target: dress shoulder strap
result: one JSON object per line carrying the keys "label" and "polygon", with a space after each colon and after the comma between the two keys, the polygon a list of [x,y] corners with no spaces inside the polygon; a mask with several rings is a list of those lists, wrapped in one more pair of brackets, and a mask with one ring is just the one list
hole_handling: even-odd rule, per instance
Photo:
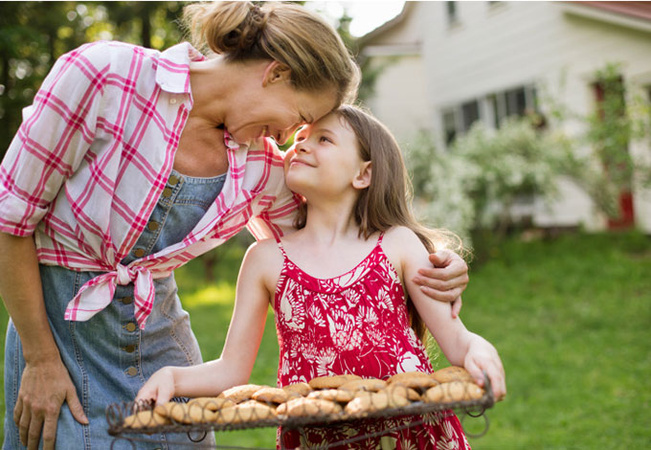
{"label": "dress shoulder strap", "polygon": [[287,255],[281,241],[280,237],[276,236],[275,238],[278,246],[284,259],[288,259]]}

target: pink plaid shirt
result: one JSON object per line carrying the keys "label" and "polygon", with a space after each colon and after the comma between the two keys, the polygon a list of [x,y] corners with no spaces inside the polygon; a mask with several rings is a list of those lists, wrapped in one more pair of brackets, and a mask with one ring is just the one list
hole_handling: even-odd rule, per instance
{"label": "pink plaid shirt", "polygon": [[63,266],[72,270],[105,272],[84,285],[68,305],[65,316],[67,320],[87,320],[110,303],[117,285],[135,284],[136,319],[142,328],[151,311],[154,299],[153,279],[167,277],[175,268],[221,244],[247,226],[256,238],[279,236],[290,227],[298,201],[285,186],[282,156],[271,140],[260,140],[249,146],[239,145],[226,136],[229,168],[223,191],[191,233],[181,242],[124,266],[120,263],[133,247],[147,223],[171,172],[179,139],[193,102],[190,90],[189,62],[204,58],[186,42],[161,52],[116,42],[97,42],[85,45],[59,58],[29,107],[24,110],[23,122],[0,166],[0,231],[19,236],[34,235],[40,264]]}

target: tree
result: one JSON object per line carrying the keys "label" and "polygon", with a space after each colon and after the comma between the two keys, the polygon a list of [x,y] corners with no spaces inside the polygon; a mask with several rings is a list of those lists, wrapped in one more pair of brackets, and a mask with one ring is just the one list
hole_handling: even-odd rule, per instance
{"label": "tree", "polygon": [[0,2],[0,118],[3,122],[0,132],[0,160],[22,121],[21,109],[29,105],[45,77],[58,57],[84,43],[102,39],[107,40],[115,39],[160,49],[168,47],[180,41],[181,32],[177,23],[184,2],[36,2]]}

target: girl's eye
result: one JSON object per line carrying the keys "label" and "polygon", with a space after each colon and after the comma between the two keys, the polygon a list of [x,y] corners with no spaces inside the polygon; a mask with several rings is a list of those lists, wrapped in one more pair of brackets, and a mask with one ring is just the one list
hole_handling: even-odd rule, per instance
{"label": "girl's eye", "polygon": [[325,136],[321,136],[319,139],[320,142],[325,142],[329,143],[333,142],[329,138]]}

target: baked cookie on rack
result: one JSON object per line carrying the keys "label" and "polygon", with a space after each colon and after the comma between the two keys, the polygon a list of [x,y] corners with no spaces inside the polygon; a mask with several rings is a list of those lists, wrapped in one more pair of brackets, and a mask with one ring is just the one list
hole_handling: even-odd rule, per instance
{"label": "baked cookie on rack", "polygon": [[240,385],[224,390],[219,396],[230,400],[237,404],[243,402],[243,401],[252,399],[252,395],[263,387],[259,385],[253,384],[246,384],[244,385]]}
{"label": "baked cookie on rack", "polygon": [[443,383],[427,390],[423,396],[423,401],[431,403],[448,403],[460,401],[477,400],[481,398],[484,394],[484,390],[473,382],[463,381],[450,381],[452,382]]}
{"label": "baked cookie on rack", "polygon": [[379,391],[387,386],[387,381],[375,378],[368,378],[366,379],[352,380],[345,383],[339,387],[339,389],[352,392],[362,391],[375,392]]}
{"label": "baked cookie on rack", "polygon": [[276,412],[275,408],[255,400],[248,400],[236,405],[219,411],[216,414],[215,422],[219,424],[237,424],[274,419],[276,416]]}
{"label": "baked cookie on rack", "polygon": [[363,378],[359,376],[351,374],[342,374],[344,375],[323,376],[314,378],[308,382],[309,386],[313,389],[334,389],[338,388],[347,382],[355,380],[360,380]]}
{"label": "baked cookie on rack", "polygon": [[123,422],[124,427],[136,429],[166,425],[171,423],[168,417],[160,414],[153,410],[144,410],[136,413],[125,418]]}
{"label": "baked cookie on rack", "polygon": [[450,366],[443,368],[436,371],[431,375],[433,379],[440,383],[444,383],[454,381],[461,381],[474,382],[473,378],[470,374],[465,368],[457,366]]}
{"label": "baked cookie on rack", "polygon": [[392,376],[387,380],[390,385],[399,385],[414,389],[417,389],[423,391],[440,383],[430,374],[419,372],[406,372],[402,373],[399,373]]}
{"label": "baked cookie on rack", "polygon": [[342,413],[343,409],[338,403],[328,400],[316,398],[304,398],[293,399],[281,405],[276,410],[277,414],[289,417],[304,417],[323,416],[338,415]]}

